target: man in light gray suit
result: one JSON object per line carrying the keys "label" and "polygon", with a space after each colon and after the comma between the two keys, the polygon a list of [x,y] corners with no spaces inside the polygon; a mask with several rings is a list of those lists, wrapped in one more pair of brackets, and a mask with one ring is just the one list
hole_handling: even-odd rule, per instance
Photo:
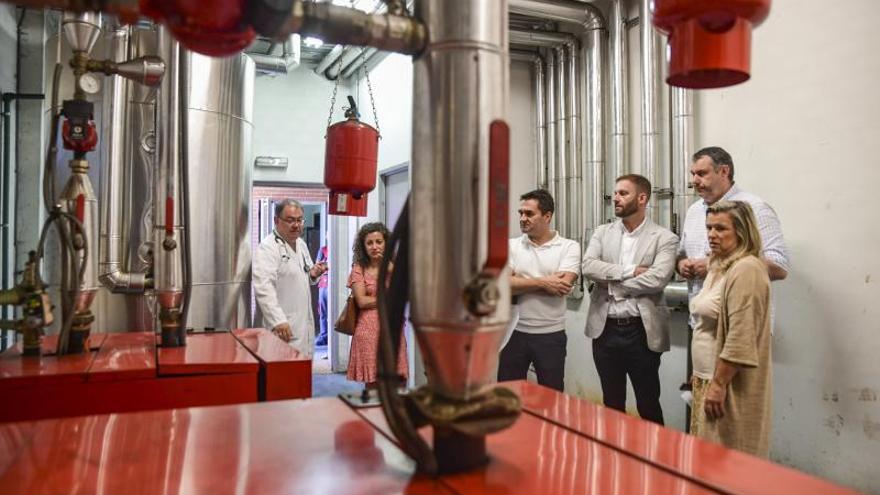
{"label": "man in light gray suit", "polygon": [[639,415],[644,419],[664,424],[660,400],[659,369],[661,354],[669,349],[668,311],[663,294],[664,288],[673,276],[679,240],[676,235],[646,218],[646,206],[651,196],[651,184],[644,176],[629,174],[617,179],[613,198],[617,222],[598,226],[592,237],[583,260],[583,275],[595,284],[591,292],[585,335],[593,339],[593,356],[602,387],[604,405],[624,412],[626,397],[626,376],[630,378],[635,394]]}

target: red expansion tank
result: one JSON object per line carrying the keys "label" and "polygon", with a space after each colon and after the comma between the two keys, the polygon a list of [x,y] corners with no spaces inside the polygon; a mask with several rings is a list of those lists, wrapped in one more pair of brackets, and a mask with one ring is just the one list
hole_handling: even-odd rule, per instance
{"label": "red expansion tank", "polygon": [[757,26],[769,15],[771,0],[654,0],[653,25],[669,35],[669,68],[666,83],[675,86],[696,89],[725,87],[744,82],[750,78],[750,62],[751,34],[753,27]]}
{"label": "red expansion tank", "polygon": [[330,214],[352,216],[367,216],[367,193],[375,188],[377,172],[377,160],[379,135],[377,130],[371,126],[359,121],[352,113],[347,120],[335,123],[327,129],[324,177],[324,183],[330,191]]}

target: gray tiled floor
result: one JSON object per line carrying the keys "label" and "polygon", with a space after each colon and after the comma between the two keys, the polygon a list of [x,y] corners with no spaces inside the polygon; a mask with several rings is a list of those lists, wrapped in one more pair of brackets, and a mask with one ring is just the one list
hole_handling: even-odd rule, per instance
{"label": "gray tiled floor", "polygon": [[341,393],[355,393],[363,390],[363,384],[347,380],[345,373],[332,373],[329,364],[329,360],[325,359],[327,348],[324,346],[316,346],[313,363],[313,374],[312,393],[313,397],[334,397]]}
{"label": "gray tiled floor", "polygon": [[313,374],[313,387],[312,391],[313,397],[334,397],[341,393],[353,393],[363,391],[363,384],[356,382],[348,381],[344,373],[334,373],[332,374]]}

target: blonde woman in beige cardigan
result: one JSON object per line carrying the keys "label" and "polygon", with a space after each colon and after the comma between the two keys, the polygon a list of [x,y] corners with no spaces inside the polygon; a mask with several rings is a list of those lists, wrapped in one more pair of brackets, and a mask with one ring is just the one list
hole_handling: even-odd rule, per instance
{"label": "blonde woman in beige cardigan", "polygon": [[694,405],[690,432],[700,437],[758,456],[768,457],[771,420],[772,375],[771,370],[770,296],[769,279],[766,266],[760,258],[761,240],[754,215],[747,203],[738,201],[719,201],[708,208],[706,222],[711,253],[707,278],[702,290],[689,305],[697,320],[692,343]]}

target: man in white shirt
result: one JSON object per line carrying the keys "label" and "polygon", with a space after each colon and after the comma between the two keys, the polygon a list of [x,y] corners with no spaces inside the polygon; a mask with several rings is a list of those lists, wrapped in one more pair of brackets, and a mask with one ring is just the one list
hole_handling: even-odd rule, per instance
{"label": "man in white shirt", "polygon": [[580,263],[579,248],[576,242],[562,237],[550,227],[555,208],[553,197],[546,190],[538,189],[522,195],[519,210],[520,226],[523,236],[509,240],[509,257],[511,292],[518,297],[519,317],[512,335],[500,353],[498,381],[526,379],[530,365],[534,364],[539,384],[563,392],[567,338],[565,332],[566,298],[577,277]]}
{"label": "man in white shirt", "polygon": [[678,272],[689,281],[689,298],[695,296],[700,290],[707,273],[709,246],[706,228],[706,213],[707,207],[721,200],[734,201],[744,201],[750,205],[756,218],[762,241],[762,257],[767,267],[770,281],[785,279],[790,269],[790,262],[779,219],[772,207],[758,196],[741,190],[734,182],[734,167],[731,155],[721,147],[706,147],[694,153],[690,171],[695,190],[702,199],[692,204],[687,211],[681,238],[677,268]]}
{"label": "man in white shirt", "polygon": [[659,400],[660,392],[659,368],[662,353],[669,350],[669,314],[662,291],[674,274],[678,237],[670,231],[652,222],[646,215],[646,206],[651,196],[651,184],[644,176],[629,174],[617,179],[613,198],[617,222],[599,226],[595,231],[584,256],[583,276],[596,284],[591,292],[585,334],[593,340],[593,355],[603,392],[603,401],[606,406],[621,411],[625,411],[627,375],[632,384],[640,417],[663,425],[663,415]]}
{"label": "man in white shirt", "polygon": [[257,324],[269,329],[283,340],[291,343],[298,351],[311,357],[315,330],[311,301],[310,285],[314,285],[327,269],[325,262],[313,263],[307,246],[301,237],[304,229],[304,210],[299,202],[289,199],[275,205],[275,227],[270,235],[262,240],[254,256],[253,265],[253,286],[257,303]]}

